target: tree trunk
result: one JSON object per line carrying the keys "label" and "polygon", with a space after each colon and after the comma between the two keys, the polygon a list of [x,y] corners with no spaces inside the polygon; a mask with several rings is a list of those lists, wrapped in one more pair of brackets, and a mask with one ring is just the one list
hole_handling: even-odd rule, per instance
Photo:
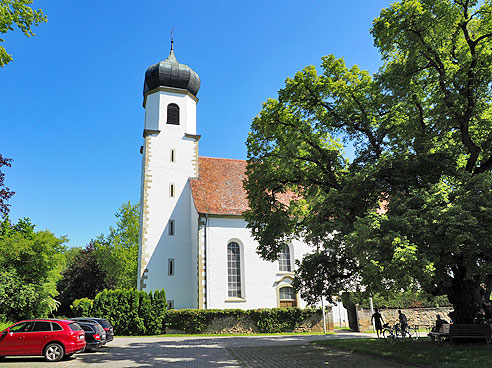
{"label": "tree trunk", "polygon": [[485,314],[484,307],[483,289],[479,282],[472,280],[466,280],[456,277],[453,280],[452,286],[448,288],[447,293],[450,302],[454,308],[452,319],[454,323],[464,324],[479,323],[484,323]]}

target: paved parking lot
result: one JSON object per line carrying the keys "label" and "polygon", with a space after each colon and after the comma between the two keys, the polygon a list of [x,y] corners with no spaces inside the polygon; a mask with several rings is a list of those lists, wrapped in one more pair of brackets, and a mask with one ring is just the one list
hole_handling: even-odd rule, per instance
{"label": "paved parking lot", "polygon": [[367,356],[334,350],[309,343],[313,341],[323,339],[363,337],[365,335],[354,333],[345,333],[333,335],[321,336],[321,335],[221,337],[118,337],[108,345],[94,352],[77,354],[68,360],[55,363],[45,363],[42,357],[7,357],[0,363],[0,367],[34,368],[41,367],[77,367],[126,368],[143,367],[147,368],[162,367],[176,368],[189,367],[212,367],[217,368],[258,367],[265,368],[316,367],[406,367]]}

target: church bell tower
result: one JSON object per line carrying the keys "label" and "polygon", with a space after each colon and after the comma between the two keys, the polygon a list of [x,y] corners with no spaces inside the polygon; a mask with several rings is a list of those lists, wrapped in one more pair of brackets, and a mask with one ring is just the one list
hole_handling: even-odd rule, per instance
{"label": "church bell tower", "polygon": [[165,288],[166,298],[177,308],[196,308],[197,292],[191,285],[196,285],[196,257],[190,227],[192,219],[192,200],[189,179],[198,176],[198,141],[200,136],[196,135],[196,105],[198,101],[196,96],[200,87],[200,77],[190,67],[177,61],[171,40],[171,48],[169,56],[164,60],[149,67],[145,74],[143,107],[145,108],[145,123],[143,132],[141,192],[140,205],[140,234],[139,238],[138,289],[147,291]]}

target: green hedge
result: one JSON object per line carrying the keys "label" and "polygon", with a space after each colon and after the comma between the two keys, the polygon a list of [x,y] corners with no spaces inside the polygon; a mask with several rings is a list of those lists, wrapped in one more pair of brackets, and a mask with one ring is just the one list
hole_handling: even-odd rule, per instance
{"label": "green hedge", "polygon": [[205,332],[214,319],[230,317],[254,323],[260,333],[290,332],[297,328],[307,319],[317,313],[321,314],[319,309],[282,308],[248,310],[231,309],[221,310],[203,310],[193,309],[167,310],[164,290],[147,293],[130,289],[123,289],[119,290],[105,290],[96,295],[93,301],[86,298],[75,300],[71,307],[76,316],[90,316],[107,318],[113,326],[117,335],[153,335],[164,334],[167,328],[192,334]]}
{"label": "green hedge", "polygon": [[307,319],[317,313],[321,314],[320,310],[312,309],[286,308],[274,308],[270,309],[244,310],[233,309],[219,310],[201,310],[193,309],[169,310],[166,314],[165,323],[167,328],[175,330],[180,330],[190,334],[197,333],[203,333],[212,320],[222,317],[233,317],[239,320],[250,318],[256,325],[260,333],[290,332],[301,325]]}
{"label": "green hedge", "polygon": [[163,322],[167,307],[166,299],[164,290],[157,290],[153,292],[138,291],[133,289],[118,289],[116,290],[105,290],[97,294],[90,308],[87,301],[83,299],[76,300],[71,307],[74,313],[78,316],[82,315],[105,318],[114,326],[115,334],[132,336],[133,335],[155,335],[164,333],[164,326]]}

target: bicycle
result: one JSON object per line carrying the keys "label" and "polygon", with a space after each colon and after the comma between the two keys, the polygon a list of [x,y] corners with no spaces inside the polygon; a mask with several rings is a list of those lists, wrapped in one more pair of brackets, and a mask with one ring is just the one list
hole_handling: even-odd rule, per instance
{"label": "bicycle", "polygon": [[397,341],[398,341],[397,335],[396,333],[398,328],[399,331],[399,326],[400,325],[396,324],[392,327],[390,327],[388,323],[387,323],[383,325],[383,329],[382,333],[386,343],[391,344]]}
{"label": "bicycle", "polygon": [[405,339],[409,339],[412,341],[417,341],[419,337],[418,331],[416,327],[407,326],[405,330],[405,331],[400,333],[401,337],[401,341],[404,341]]}
{"label": "bicycle", "polygon": [[418,332],[416,328],[408,326],[403,330],[401,329],[399,324],[397,323],[392,327],[387,323],[383,325],[383,337],[387,343],[391,344],[397,341],[402,343],[405,339],[409,339],[411,341],[418,341]]}

